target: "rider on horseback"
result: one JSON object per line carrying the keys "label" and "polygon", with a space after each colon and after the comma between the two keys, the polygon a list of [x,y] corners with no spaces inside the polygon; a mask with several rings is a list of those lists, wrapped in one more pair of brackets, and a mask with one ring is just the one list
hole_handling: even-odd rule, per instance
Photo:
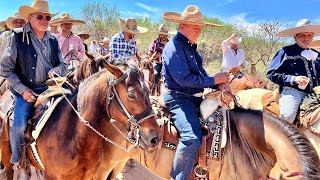
{"label": "rider on horseback", "polygon": [[[246,65],[246,59],[244,51],[238,48],[240,43],[241,43],[242,39],[237,37],[237,34],[232,34],[228,39],[224,40],[221,44],[221,46],[223,53],[222,69],[225,69],[229,71],[232,69],[236,69],[239,71],[237,72],[232,72],[232,74],[237,74],[238,78],[241,78],[243,75],[240,70],[241,69],[245,69]],[[227,45],[230,44],[230,46]]]}
{"label": "rider on horseback", "polygon": [[57,38],[60,46],[62,54],[65,60],[65,62],[69,64],[71,60],[77,59],[78,60],[82,60],[82,59],[84,55],[84,50],[85,50],[82,39],[77,35],[72,32],[72,27],[76,25],[83,25],[85,22],[81,20],[76,20],[71,17],[68,13],[63,13],[60,18],[59,18],[53,22],[52,21],[52,25],[60,26],[62,30],[62,32],[56,35]]}
{"label": "rider on horseback", "polygon": [[27,121],[32,111],[37,95],[45,91],[47,87],[45,83],[47,79],[53,77],[55,73],[64,76],[66,69],[59,45],[57,39],[51,34],[47,30],[50,19],[57,14],[50,13],[47,1],[45,0],[36,0],[31,6],[21,6],[19,12],[22,16],[28,19],[28,24],[22,29],[16,29],[11,35],[9,39],[8,45],[4,52],[0,66],[0,75],[8,80],[11,92],[15,95],[14,118],[13,127],[11,128],[10,137],[11,148],[12,152],[11,163],[18,163],[20,159],[22,151],[21,145],[25,144],[24,132],[27,126]]}
{"label": "rider on horseback", "polygon": [[168,21],[179,23],[179,31],[172,40],[167,43],[163,51],[162,57],[163,63],[166,92],[163,94],[166,106],[170,112],[174,123],[180,135],[180,139],[177,148],[171,173],[171,177],[175,179],[188,179],[194,164],[196,154],[202,142],[202,133],[197,111],[203,98],[195,95],[203,91],[203,89],[208,87],[215,88],[226,91],[230,90],[229,86],[225,84],[230,80],[228,73],[220,73],[212,77],[207,74],[203,67],[202,58],[196,49],[197,47],[196,43],[201,33],[203,26],[222,26],[216,24],[205,22],[198,6],[190,5],[184,10],[182,14],[170,12],[163,13],[163,18]]}
{"label": "rider on horseback", "polygon": [[169,41],[168,36],[171,35],[175,35],[176,33],[176,31],[172,29],[167,27],[165,24],[162,24],[158,27],[160,28],[156,31],[150,31],[158,34],[158,38],[151,43],[149,47],[149,55],[148,53],[149,59],[151,59],[154,63],[154,70],[155,70],[153,86],[152,88],[155,88],[155,86],[160,78],[161,74],[162,66],[161,55],[162,57],[162,52],[167,42]]}
{"label": "rider on horseback", "polygon": [[294,37],[295,44],[283,47],[282,49],[277,52],[267,72],[267,77],[273,82],[279,85],[280,97],[279,103],[280,109],[280,116],[286,120],[292,123],[294,122],[299,106],[302,100],[308,93],[312,92],[314,87],[319,86],[320,68],[320,55],[318,51],[310,48],[310,44],[312,41],[314,36],[320,35],[320,25],[312,25],[310,21],[306,19],[302,19],[297,23],[296,27],[284,30],[276,34],[279,37]]}
{"label": "rider on horseback", "polygon": [[116,59],[128,59],[133,56],[134,57],[139,61],[142,59],[138,53],[137,44],[135,39],[135,35],[138,34],[145,33],[149,30],[147,28],[140,26],[137,25],[137,21],[133,18],[128,18],[126,21],[121,18],[118,19],[118,20],[120,27],[122,31],[114,35],[111,39],[110,46],[110,50],[109,48],[111,55],[110,60],[112,61]]}

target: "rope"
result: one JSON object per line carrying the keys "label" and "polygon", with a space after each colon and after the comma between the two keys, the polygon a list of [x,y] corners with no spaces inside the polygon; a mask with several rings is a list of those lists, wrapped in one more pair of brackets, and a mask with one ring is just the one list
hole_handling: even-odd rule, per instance
{"label": "rope", "polygon": [[[61,89],[60,87],[60,89],[61,93],[64,97],[73,110],[79,118],[82,123],[86,126],[88,127],[98,135],[106,141],[116,146],[117,147],[118,147],[131,154],[133,154],[130,151],[131,148],[128,149],[118,144],[110,139],[106,137],[97,130],[92,126],[91,125],[89,121],[85,120],[75,108],[66,96],[66,95]],[[58,85],[58,83],[54,78],[54,82]],[[60,76],[57,73],[54,74]]]}

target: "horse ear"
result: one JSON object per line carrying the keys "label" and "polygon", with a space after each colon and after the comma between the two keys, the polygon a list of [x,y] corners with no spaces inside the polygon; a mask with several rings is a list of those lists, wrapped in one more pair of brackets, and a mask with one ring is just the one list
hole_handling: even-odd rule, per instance
{"label": "horse ear", "polygon": [[113,65],[106,61],[104,61],[104,65],[107,70],[113,74],[116,78],[116,79],[120,78],[123,74],[123,73],[117,66]]}
{"label": "horse ear", "polygon": [[95,59],[93,55],[92,55],[86,51],[85,52],[86,55],[89,59],[94,60]]}

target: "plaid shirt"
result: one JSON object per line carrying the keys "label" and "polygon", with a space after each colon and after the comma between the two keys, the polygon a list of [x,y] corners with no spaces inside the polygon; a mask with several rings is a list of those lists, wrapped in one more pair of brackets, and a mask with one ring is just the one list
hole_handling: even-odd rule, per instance
{"label": "plaid shirt", "polygon": [[135,40],[131,40],[128,42],[125,40],[123,31],[122,33],[121,31],[120,33],[116,34],[111,38],[109,50],[112,53],[111,58],[112,59],[124,58],[130,56],[132,56],[136,54],[138,50],[137,49],[136,42]]}
{"label": "plaid shirt", "polygon": [[[149,47],[149,51],[153,54],[156,50],[157,52],[157,54],[162,54],[162,52],[165,46],[165,44],[163,44],[160,40],[160,38],[158,38],[152,42]],[[161,63],[161,59],[160,58],[156,58],[155,60],[154,58],[155,62],[160,63]]]}

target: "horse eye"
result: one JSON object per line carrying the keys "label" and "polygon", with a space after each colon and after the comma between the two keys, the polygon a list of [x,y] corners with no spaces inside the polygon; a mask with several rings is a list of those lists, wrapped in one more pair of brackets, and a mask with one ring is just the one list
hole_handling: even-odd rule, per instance
{"label": "horse eye", "polygon": [[129,98],[131,99],[135,98],[134,94],[129,92],[128,95]]}

